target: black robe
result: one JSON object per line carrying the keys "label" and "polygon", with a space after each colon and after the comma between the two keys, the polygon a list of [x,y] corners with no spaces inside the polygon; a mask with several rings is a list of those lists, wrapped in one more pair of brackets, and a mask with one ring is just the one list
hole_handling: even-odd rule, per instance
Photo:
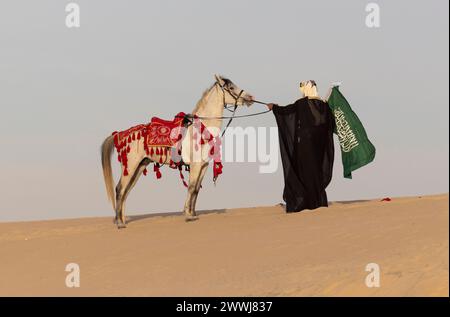
{"label": "black robe", "polygon": [[333,136],[334,120],[331,110],[327,103],[319,99],[305,97],[288,106],[282,107],[275,105],[273,111],[278,125],[280,149],[283,167],[285,184],[283,198],[286,203],[286,212],[296,212],[306,209],[313,209],[323,206],[329,206],[325,189],[331,181],[334,158],[334,149]]}

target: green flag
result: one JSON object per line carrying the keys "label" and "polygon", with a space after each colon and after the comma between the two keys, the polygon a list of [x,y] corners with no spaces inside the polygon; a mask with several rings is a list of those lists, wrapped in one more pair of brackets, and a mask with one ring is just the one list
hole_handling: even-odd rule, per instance
{"label": "green flag", "polygon": [[341,149],[343,168],[344,166],[344,177],[351,179],[353,171],[373,161],[376,152],[375,148],[368,138],[365,130],[361,122],[343,95],[342,95],[337,86],[334,86],[328,100],[328,103],[333,113],[335,120],[335,133],[337,134]]}

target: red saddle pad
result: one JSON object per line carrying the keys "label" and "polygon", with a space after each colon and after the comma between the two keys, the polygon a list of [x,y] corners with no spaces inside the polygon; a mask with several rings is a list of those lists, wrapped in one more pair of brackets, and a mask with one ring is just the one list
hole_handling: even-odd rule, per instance
{"label": "red saddle pad", "polygon": [[[128,154],[131,150],[130,145],[134,142],[138,142],[143,138],[144,148],[148,155],[159,157],[158,162],[154,167],[158,179],[162,176],[159,170],[160,164],[167,163],[169,167],[178,168],[184,185],[187,185],[181,172],[182,162],[176,163],[171,160],[167,162],[164,161],[170,148],[176,148],[181,155],[181,143],[179,142],[182,138],[184,133],[183,127],[183,123],[185,116],[185,112],[180,112],[170,121],[155,117],[151,118],[150,123],[137,125],[126,130],[118,132],[113,132],[114,140],[114,144],[118,154],[118,160],[124,167],[124,176],[128,176]],[[222,173],[222,167],[220,155],[220,148],[221,142],[219,136],[213,137],[210,133],[207,137],[202,134],[206,128],[202,122],[198,121],[195,125],[201,134],[200,144],[195,144],[196,148],[202,144],[212,142],[213,147],[210,150],[210,156],[214,161],[213,169],[214,173],[214,182],[217,178]],[[144,174],[147,174],[145,169]]]}
{"label": "red saddle pad", "polygon": [[181,129],[183,121],[185,115],[183,112],[179,112],[172,121],[164,120],[160,118],[156,117],[152,118],[150,123],[147,128],[147,132],[146,145],[149,147],[174,147],[181,138]]}

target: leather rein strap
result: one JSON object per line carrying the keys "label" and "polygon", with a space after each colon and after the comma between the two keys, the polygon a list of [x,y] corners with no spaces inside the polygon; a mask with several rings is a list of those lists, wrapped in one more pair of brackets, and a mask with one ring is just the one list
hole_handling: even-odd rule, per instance
{"label": "leather rein strap", "polygon": [[[202,120],[218,120],[229,119],[228,123],[223,131],[221,136],[223,137],[227,129],[235,118],[240,118],[256,116],[270,112],[272,110],[261,111],[261,112],[245,115],[236,116],[236,112],[238,105],[239,100],[245,90],[241,90],[237,96],[225,86],[222,86],[217,80],[215,84],[220,87],[223,93],[223,108],[233,113],[229,116],[211,117],[195,116],[195,118]],[[233,106],[233,110],[229,109],[225,99],[225,92],[229,93],[235,101]],[[192,124],[192,120],[194,116],[190,114],[186,114],[184,118],[186,124],[188,125]],[[263,102],[256,100],[251,101],[258,104],[267,105],[268,103]]]}

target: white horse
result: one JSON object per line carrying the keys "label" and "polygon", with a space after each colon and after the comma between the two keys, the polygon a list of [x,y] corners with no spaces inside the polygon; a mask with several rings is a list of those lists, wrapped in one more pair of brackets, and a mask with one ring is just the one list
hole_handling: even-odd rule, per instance
{"label": "white horse", "polygon": [[[113,177],[111,166],[111,157],[114,151],[114,136],[107,137],[101,146],[102,165],[107,194],[115,210],[115,221],[119,229],[126,227],[126,220],[124,210],[124,206],[128,195],[148,165],[153,162],[157,163],[161,156],[151,155],[145,149],[144,138],[131,142],[127,160],[127,171],[124,176],[124,166],[122,165],[121,177],[114,191]],[[224,108],[228,105],[241,106],[245,105],[250,106],[254,100],[252,95],[239,88],[230,80],[216,75],[214,84],[204,92],[192,113],[198,117],[214,137],[219,136],[222,124]],[[197,197],[210,160],[210,147],[208,143],[202,144],[194,150],[193,146],[195,135],[193,131],[193,125],[189,125],[182,141],[182,160],[184,164],[189,166],[190,171],[187,196],[183,210],[187,221],[197,219],[195,209]],[[164,162],[171,161],[171,151],[165,154]]]}

